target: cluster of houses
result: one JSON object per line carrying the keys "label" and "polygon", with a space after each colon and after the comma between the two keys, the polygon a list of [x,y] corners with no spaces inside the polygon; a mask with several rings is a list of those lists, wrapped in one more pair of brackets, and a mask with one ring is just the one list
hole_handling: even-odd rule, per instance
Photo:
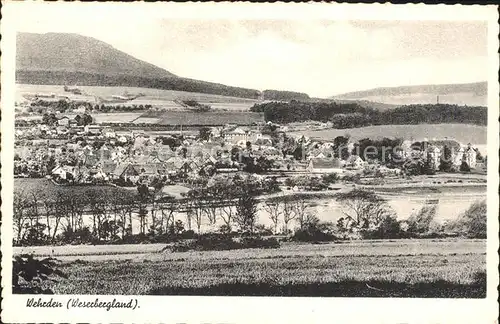
{"label": "cluster of houses", "polygon": [[454,168],[459,169],[462,164],[466,163],[469,168],[474,169],[478,166],[477,156],[479,151],[470,144],[464,145],[453,139],[444,139],[438,140],[434,139],[430,140],[426,139],[420,143],[424,144],[418,148],[414,147],[414,142],[406,140],[402,142],[402,151],[405,158],[422,158],[428,162],[430,167],[436,171],[440,169],[441,162],[444,157],[446,147],[450,151],[449,161]]}
{"label": "cluster of houses", "polygon": [[[255,126],[243,127],[232,125],[211,128],[209,138],[202,139],[197,136],[148,135],[143,130],[137,130],[118,132],[107,126],[97,125],[77,126],[73,119],[62,118],[53,126],[40,124],[30,128],[16,130],[15,163],[15,173],[19,176],[50,176],[61,180],[81,183],[90,182],[111,182],[120,181],[131,184],[156,180],[171,181],[220,173],[236,172],[242,169],[241,163],[235,156],[235,151],[255,160],[262,158],[272,161],[270,172],[283,172],[321,174],[355,172],[363,170],[374,166],[357,155],[350,155],[344,160],[334,157],[333,142],[327,141],[316,141],[301,135],[293,139],[303,147],[304,152],[301,158],[285,153],[276,142],[276,138],[264,134]],[[453,163],[459,167],[465,160],[471,169],[476,167],[476,151],[471,145],[463,146],[454,140],[428,141],[425,150],[417,150],[412,147],[411,141],[403,141],[402,152],[406,159],[419,155],[424,157],[434,169],[438,171],[444,145],[453,148]],[[397,174],[401,171],[378,164],[378,172]],[[348,149],[352,150],[354,143],[349,143]]]}

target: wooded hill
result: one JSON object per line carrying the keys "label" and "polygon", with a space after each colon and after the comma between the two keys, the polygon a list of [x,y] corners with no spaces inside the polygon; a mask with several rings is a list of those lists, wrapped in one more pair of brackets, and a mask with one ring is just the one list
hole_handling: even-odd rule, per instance
{"label": "wooded hill", "polygon": [[356,103],[347,103],[307,102],[291,101],[290,103],[280,102],[273,102],[261,104],[257,104],[252,107],[251,111],[264,113],[265,120],[280,123],[284,123],[310,121],[333,122],[335,128],[348,128],[375,125],[406,124],[439,123],[457,123],[483,125],[487,125],[487,107],[474,107],[442,104],[426,105],[411,105],[398,107],[390,110],[381,111],[371,108],[364,107]]}
{"label": "wooded hill", "polygon": [[16,71],[16,82],[27,84],[62,85],[66,84],[86,86],[118,86],[151,88],[204,93],[246,98],[259,99],[260,91],[253,89],[249,89],[179,77],[168,71],[134,57],[116,49],[104,42],[88,37],[76,34],[59,33],[36,34],[32,33],[17,33]]}

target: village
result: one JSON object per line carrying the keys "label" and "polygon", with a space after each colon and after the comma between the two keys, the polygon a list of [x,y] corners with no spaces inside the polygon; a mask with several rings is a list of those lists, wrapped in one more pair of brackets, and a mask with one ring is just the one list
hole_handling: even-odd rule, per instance
{"label": "village", "polygon": [[[133,187],[142,184],[160,183],[164,185],[181,184],[188,187],[201,184],[215,174],[229,174],[244,172],[278,179],[281,185],[293,182],[289,180],[298,177],[323,178],[334,173],[335,179],[359,177],[400,177],[423,174],[432,174],[437,171],[454,172],[468,172],[484,169],[486,160],[470,143],[465,145],[451,139],[412,141],[407,139],[378,141],[367,139],[356,142],[350,140],[348,136],[340,136],[330,141],[321,141],[298,134],[287,135],[288,127],[269,122],[256,125],[227,125],[215,127],[200,127],[197,133],[153,133],[139,129],[124,131],[115,131],[112,126],[92,123],[92,117],[85,113],[72,118],[65,116],[53,119],[46,118],[32,127],[16,128],[15,159],[15,177],[34,178],[48,177],[58,184],[98,184],[111,183],[118,186]],[[327,184],[314,189],[321,190],[328,188]]]}

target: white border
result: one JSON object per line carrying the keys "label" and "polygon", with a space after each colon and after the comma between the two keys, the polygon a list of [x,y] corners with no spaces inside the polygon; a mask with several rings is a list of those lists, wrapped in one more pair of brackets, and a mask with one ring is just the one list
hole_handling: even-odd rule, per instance
{"label": "white border", "polygon": [[[1,60],[2,154],[2,231],[2,312],[1,317],[4,322],[123,322],[269,322],[306,323],[330,321],[355,323],[359,322],[402,323],[493,323],[498,317],[497,293],[498,279],[498,184],[499,112],[498,57],[498,15],[496,6],[398,5],[376,4],[336,4],[314,3],[301,4],[203,3],[76,3],[4,2],[2,10],[1,41],[2,56]],[[105,19],[110,15],[120,15],[124,18],[137,17],[138,11],[145,17],[208,19],[318,19],[351,20],[355,19],[388,20],[477,20],[489,21],[489,60],[490,72],[488,87],[488,175],[488,241],[487,245],[488,295],[484,300],[348,298],[194,297],[162,297],[138,296],[141,309],[135,311],[72,309],[74,310],[25,308],[26,296],[12,296],[8,291],[11,283],[12,227],[12,203],[13,161],[13,117],[15,57],[15,28],[26,19],[34,19],[49,13],[63,18],[66,12],[74,10],[91,19]],[[57,295],[54,300],[66,301],[69,296]]]}

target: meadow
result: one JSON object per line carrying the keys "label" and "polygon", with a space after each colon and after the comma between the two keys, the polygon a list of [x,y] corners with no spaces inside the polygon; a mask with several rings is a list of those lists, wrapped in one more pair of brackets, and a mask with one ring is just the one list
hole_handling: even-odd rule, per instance
{"label": "meadow", "polygon": [[43,197],[44,198],[56,199],[60,194],[64,194],[68,196],[75,197],[87,194],[88,190],[96,190],[101,194],[106,196],[118,193],[121,193],[125,195],[131,195],[131,190],[105,184],[99,185],[56,185],[51,180],[43,178],[44,179],[30,178],[16,178],[14,181],[14,194],[22,194],[28,197],[35,194],[39,199]]}
{"label": "meadow", "polygon": [[338,136],[344,136],[347,134],[351,136],[351,140],[356,141],[365,138],[373,139],[386,137],[391,138],[401,138],[411,140],[433,139],[453,138],[464,144],[470,143],[475,144],[486,144],[487,140],[487,127],[467,124],[419,124],[417,125],[384,125],[345,129],[304,130],[296,133],[317,139],[326,140],[331,140]]}
{"label": "meadow", "polygon": [[[61,270],[70,276],[51,285],[56,294],[127,294],[188,295],[333,296],[439,297],[478,298],[485,296],[486,240],[443,240],[418,240],[362,241],[320,244],[282,243],[282,248],[269,250],[249,249],[233,251],[177,252],[146,251],[142,254],[115,254],[108,257],[102,255],[97,259],[83,253],[79,256],[57,257],[62,260]],[[71,253],[72,246],[68,246],[65,253]]]}

